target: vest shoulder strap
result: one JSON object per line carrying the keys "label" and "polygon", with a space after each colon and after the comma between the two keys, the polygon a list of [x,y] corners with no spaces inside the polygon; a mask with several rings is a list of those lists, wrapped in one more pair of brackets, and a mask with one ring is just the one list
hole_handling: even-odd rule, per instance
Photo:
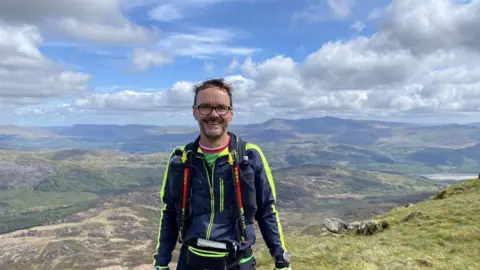
{"label": "vest shoulder strap", "polygon": [[246,153],[246,148],[247,142],[239,138],[238,141],[237,145],[238,157],[238,162],[240,165],[243,160],[244,162],[244,158],[247,158]]}

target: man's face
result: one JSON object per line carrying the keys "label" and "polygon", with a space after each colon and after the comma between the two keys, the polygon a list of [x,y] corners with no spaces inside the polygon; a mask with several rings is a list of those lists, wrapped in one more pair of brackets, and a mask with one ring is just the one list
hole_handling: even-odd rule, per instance
{"label": "man's face", "polygon": [[[202,90],[198,93],[196,101],[197,108],[193,109],[194,118],[198,121],[201,133],[203,133],[208,139],[216,139],[221,137],[226,132],[227,128],[233,117],[233,111],[226,109],[230,107],[230,97],[224,90],[213,87]],[[217,109],[212,110],[212,107],[216,107]]]}

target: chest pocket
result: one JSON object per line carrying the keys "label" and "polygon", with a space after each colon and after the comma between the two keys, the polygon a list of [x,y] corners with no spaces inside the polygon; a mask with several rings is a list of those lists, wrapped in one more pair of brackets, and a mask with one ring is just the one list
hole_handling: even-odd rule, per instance
{"label": "chest pocket", "polygon": [[196,169],[192,171],[193,174],[191,178],[191,190],[190,188],[191,196],[191,213],[195,215],[200,215],[205,214],[210,212],[211,207],[212,203],[211,203],[214,198],[211,192],[211,181],[202,171],[203,167],[196,166]]}

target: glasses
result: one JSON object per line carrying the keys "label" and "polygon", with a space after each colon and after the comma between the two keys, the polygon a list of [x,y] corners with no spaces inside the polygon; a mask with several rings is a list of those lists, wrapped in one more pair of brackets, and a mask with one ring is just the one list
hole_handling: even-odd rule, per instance
{"label": "glasses", "polygon": [[232,107],[223,105],[212,107],[214,106],[204,105],[194,105],[193,107],[197,109],[201,115],[209,115],[215,108],[216,113],[221,116],[225,115],[230,111],[232,110]]}

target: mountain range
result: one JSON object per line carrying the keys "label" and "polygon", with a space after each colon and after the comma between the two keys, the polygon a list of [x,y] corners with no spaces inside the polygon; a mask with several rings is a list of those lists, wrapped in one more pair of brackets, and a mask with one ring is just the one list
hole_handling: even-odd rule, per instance
{"label": "mountain range", "polygon": [[[310,163],[394,172],[435,173],[455,172],[466,173],[477,173],[480,162],[480,157],[477,150],[480,146],[480,124],[468,124],[424,125],[405,123],[373,121],[363,121],[330,117],[293,120],[275,118],[262,123],[242,125],[231,125],[230,130],[245,139],[259,144],[269,157],[272,167],[278,168],[288,166]],[[81,124],[71,126],[37,127],[0,126],[0,149],[23,150],[58,149],[85,149],[119,151],[131,153],[147,153],[168,152],[177,146],[193,140],[199,135],[196,127],[182,126],[130,125],[89,125]]]}

